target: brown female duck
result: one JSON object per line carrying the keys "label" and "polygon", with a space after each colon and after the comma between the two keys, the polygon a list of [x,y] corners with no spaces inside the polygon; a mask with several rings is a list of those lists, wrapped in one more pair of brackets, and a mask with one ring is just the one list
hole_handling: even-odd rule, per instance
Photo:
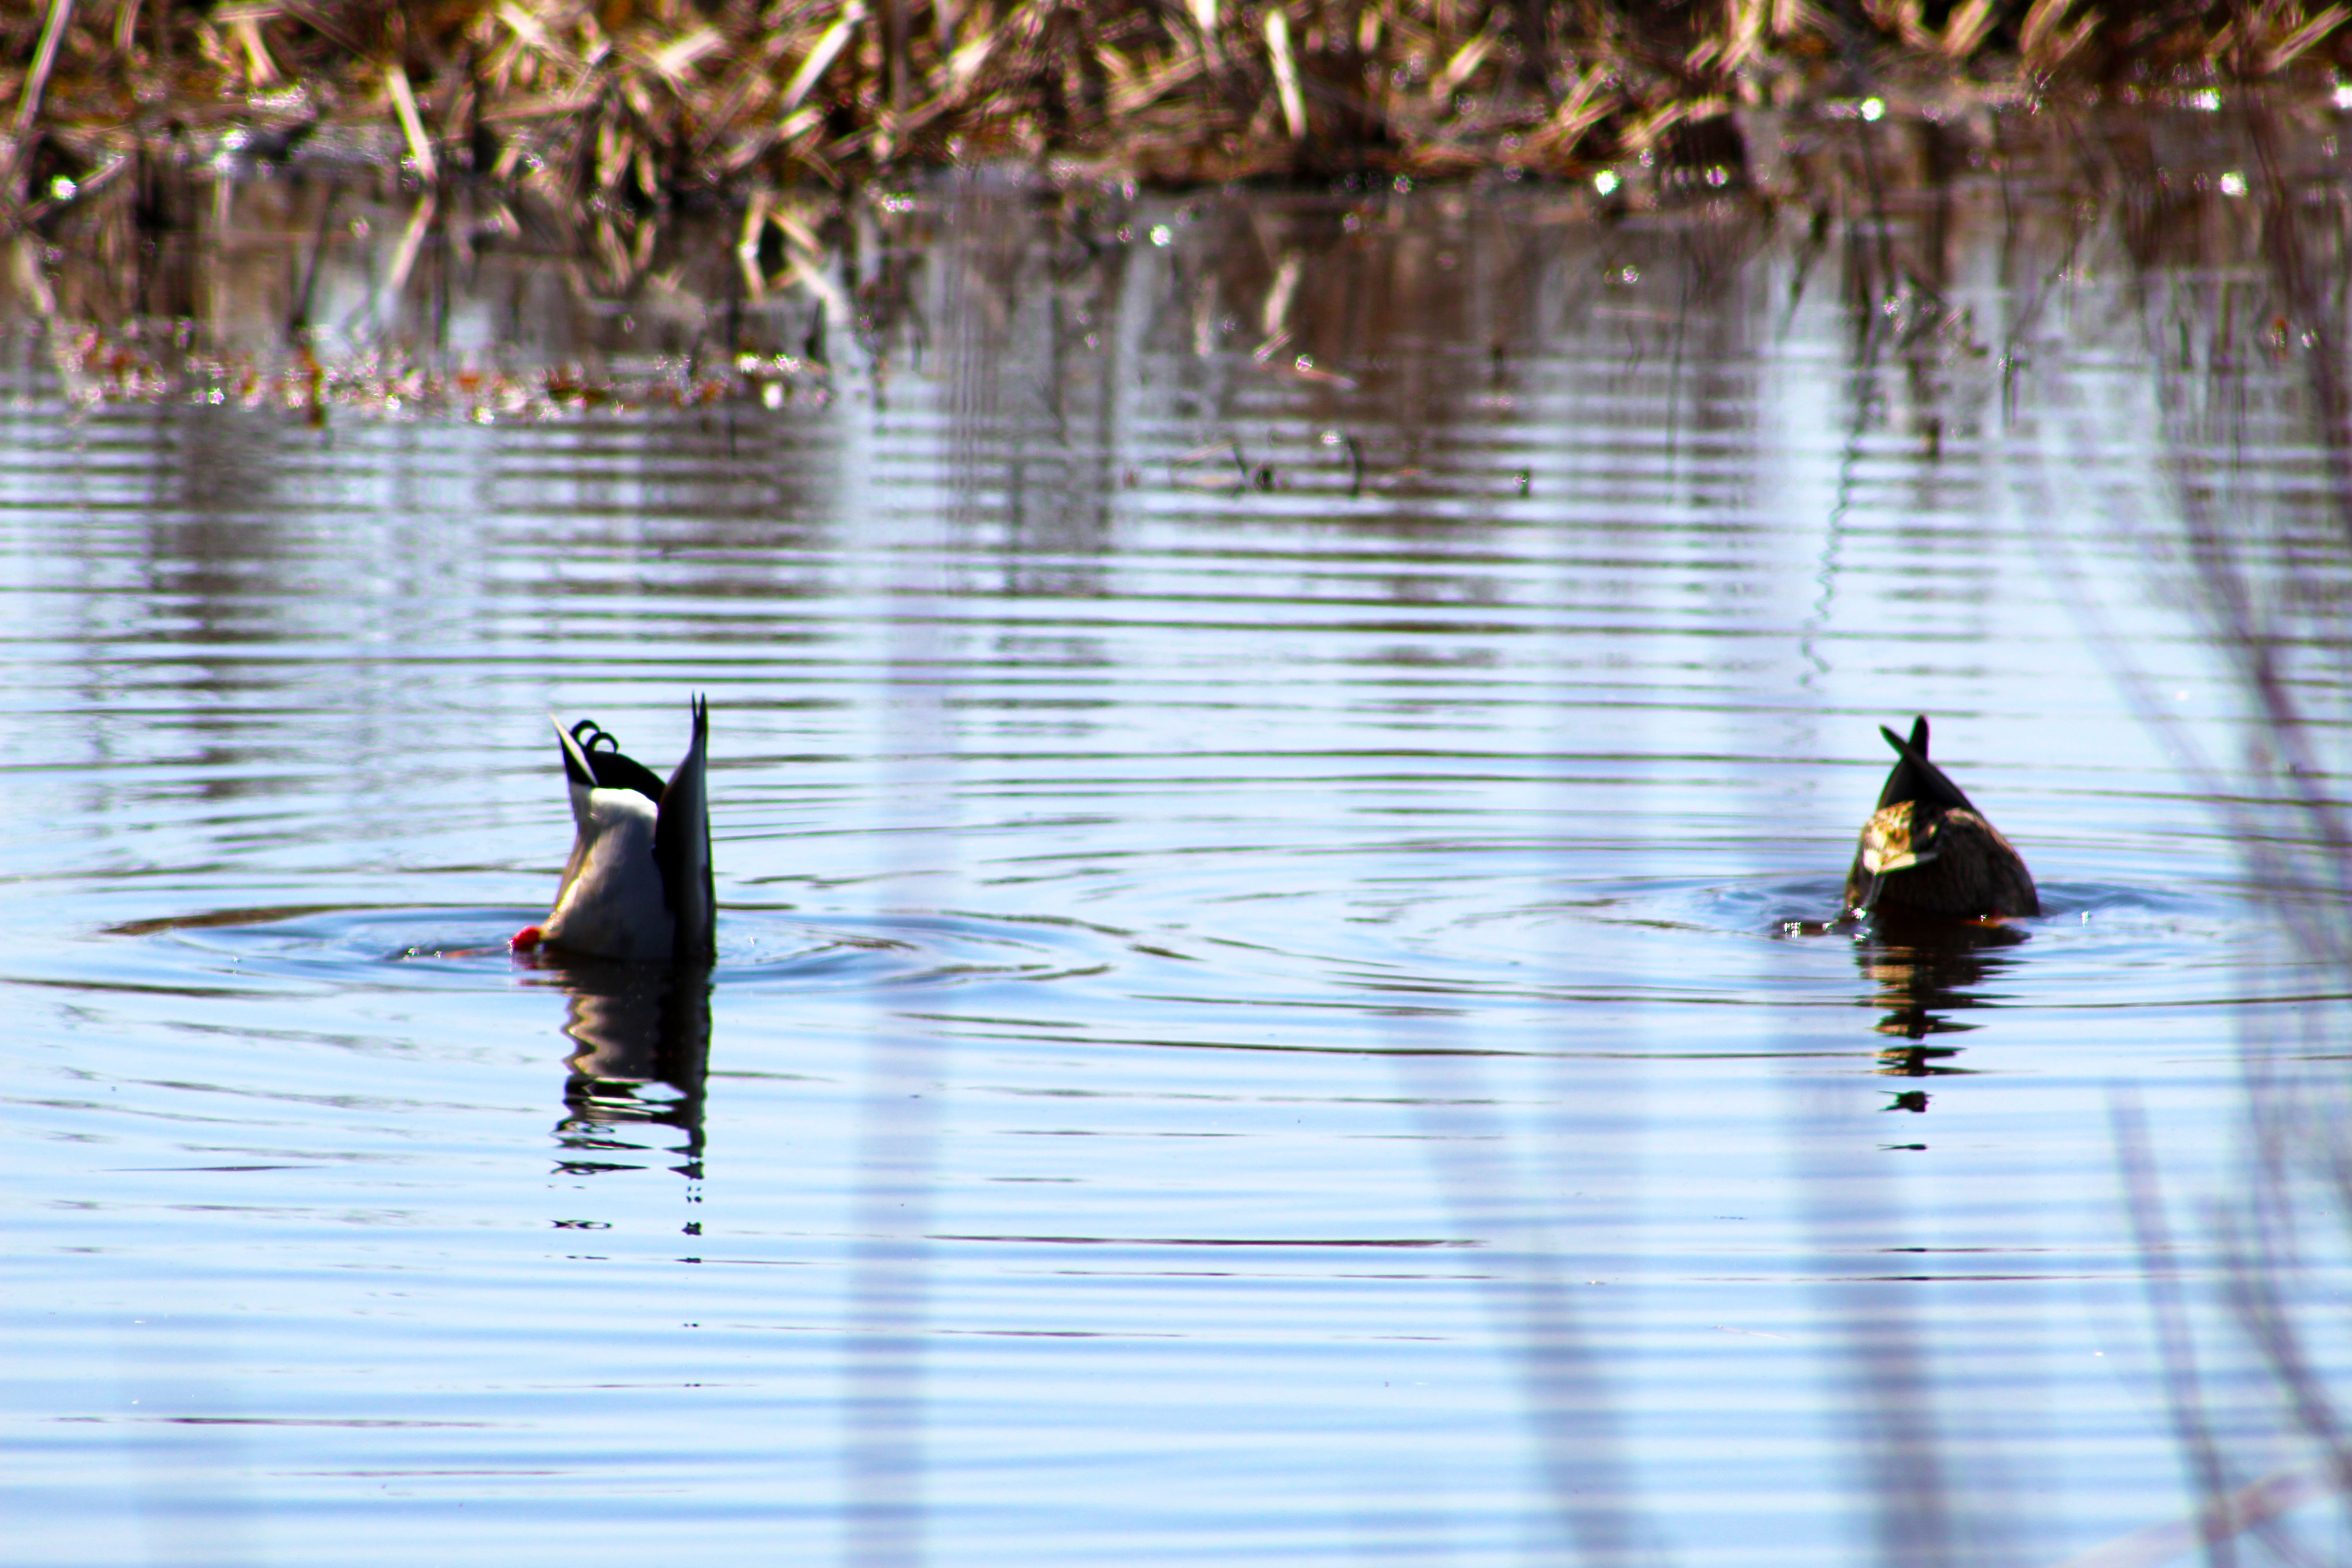
{"label": "brown female duck", "polygon": [[2034,883],[2021,856],[1939,768],[1928,760],[1928,721],[1919,716],[1907,741],[1883,726],[1881,732],[1899,756],[1862,835],[1844,888],[1848,912],[1968,919],[2036,915],[2041,912]]}

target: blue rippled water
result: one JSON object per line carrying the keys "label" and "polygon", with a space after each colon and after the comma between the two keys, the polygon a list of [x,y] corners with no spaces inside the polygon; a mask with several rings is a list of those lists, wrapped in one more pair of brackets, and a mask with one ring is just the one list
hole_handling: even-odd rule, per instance
{"label": "blue rippled water", "polygon": [[[2151,279],[2191,290],[2243,259],[2195,254],[2134,267],[2109,230],[2043,206],[2021,234],[1988,175],[1890,222],[1949,310],[1900,342],[1873,335],[1860,251],[1821,257],[1802,224],[1723,208],[1611,223],[1544,192],[1149,204],[1076,246],[1068,206],[946,192],[835,268],[845,294],[900,281],[904,309],[834,333],[827,397],[513,418],[90,398],[54,359],[64,323],[19,322],[0,382],[0,733],[10,800],[0,967],[0,1481],[12,1563],[920,1563],[2062,1562],[2191,1506],[2147,1322],[2148,1257],[2125,1215],[2113,1110],[2145,1115],[2182,1220],[2241,1169],[2240,1029],[2251,1010],[2335,1007],[2343,975],[2289,942],[2189,745],[2230,763],[2260,731],[2168,532],[2181,515],[2143,304]],[[688,977],[512,957],[504,938],[545,910],[572,832],[546,714],[593,717],[665,770],[709,694],[720,965]],[[1925,712],[1942,758],[2041,875],[2043,915],[1942,944],[1824,923],[1890,758],[1875,729]],[[2229,461],[2249,506],[2303,517],[2315,457],[2291,365],[2264,364]],[[2277,1469],[2258,1364],[2217,1349],[2246,1464]],[[2341,673],[2305,675],[2331,737]],[[2254,557],[2260,583],[2343,567]],[[2342,1301],[2341,1270],[2296,1277],[2303,1300]]]}

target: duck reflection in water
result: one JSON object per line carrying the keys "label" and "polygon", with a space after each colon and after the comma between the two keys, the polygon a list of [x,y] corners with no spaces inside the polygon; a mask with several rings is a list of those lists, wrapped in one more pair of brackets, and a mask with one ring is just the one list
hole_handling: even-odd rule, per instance
{"label": "duck reflection in water", "polygon": [[[1889,1009],[1874,1027],[1895,1040],[1880,1051],[1880,1071],[1892,1075],[1922,1077],[1966,1071],[1949,1064],[1958,1047],[1929,1043],[1937,1037],[1973,1030],[1949,1015],[1978,1005],[1983,986],[2013,960],[2002,952],[2025,941],[2027,933],[2005,922],[2040,914],[2038,893],[2021,855],[1928,756],[1929,722],[1918,716],[1907,739],[1881,727],[1898,758],[1864,828],[1844,888],[1848,917],[1870,919],[1856,952],[1864,975],[1877,987],[1874,1004]],[[1918,1091],[1898,1095],[1890,1109],[1925,1111],[1928,1096]]]}
{"label": "duck reflection in water", "polygon": [[[1877,988],[1867,1004],[1886,1009],[1873,1028],[1888,1040],[1879,1051],[1879,1071],[1891,1075],[1925,1078],[1969,1071],[1952,1064],[1959,1047],[1938,1042],[1941,1037],[1963,1034],[1979,1027],[1951,1015],[1980,1006],[1985,987],[2015,961],[2014,948],[2027,940],[2026,933],[2008,925],[1882,917],[1855,946],[1856,960],[1864,977]],[[1893,1108],[1925,1111],[1927,1097],[1922,1093],[1900,1096]]]}
{"label": "duck reflection in water", "polygon": [[659,967],[541,954],[532,956],[530,965],[570,995],[563,1031],[572,1045],[564,1092],[568,1114],[558,1129],[559,1139],[576,1155],[565,1166],[585,1174],[620,1165],[595,1155],[637,1149],[622,1131],[631,1124],[666,1124],[686,1134],[684,1175],[698,1179],[703,1149],[704,1088],[711,1029],[711,972],[699,967]]}

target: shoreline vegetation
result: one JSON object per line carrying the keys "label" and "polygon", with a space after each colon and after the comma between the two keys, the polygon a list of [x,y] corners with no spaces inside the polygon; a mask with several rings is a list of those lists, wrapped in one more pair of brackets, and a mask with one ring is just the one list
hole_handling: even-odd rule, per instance
{"label": "shoreline vegetation", "polygon": [[557,207],[627,215],[713,201],[729,208],[959,164],[1033,166],[1053,183],[1113,181],[1182,188],[1239,181],[1351,178],[1593,180],[1604,187],[1741,186],[1748,180],[1742,110],[1941,116],[2057,99],[2156,103],[2280,78],[2323,90],[2352,62],[2352,6],[2271,0],[2168,0],[2123,7],[2068,0],[0,0],[0,224],[32,227],[145,162],[185,168],[223,161],[391,165],[427,190],[454,180]]}

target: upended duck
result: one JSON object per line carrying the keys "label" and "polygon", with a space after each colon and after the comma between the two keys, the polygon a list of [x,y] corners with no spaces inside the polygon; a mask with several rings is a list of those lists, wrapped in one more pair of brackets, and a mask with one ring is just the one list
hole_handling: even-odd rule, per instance
{"label": "upended duck", "polygon": [[571,955],[631,961],[708,965],[715,961],[715,911],[709,829],[707,777],[708,709],[704,698],[694,699],[691,747],[666,785],[649,769],[621,753],[615,739],[589,719],[568,730],[552,718],[562,749],[576,834],[552,912],[541,923],[526,927],[511,940],[518,952],[545,946]]}
{"label": "upended duck", "polygon": [[2036,915],[2041,912],[2035,884],[2020,854],[1927,755],[1929,731],[1927,717],[1918,716],[1907,741],[1882,725],[1881,732],[1899,757],[1864,827],[1843,891],[1848,912],[1968,919]]}

